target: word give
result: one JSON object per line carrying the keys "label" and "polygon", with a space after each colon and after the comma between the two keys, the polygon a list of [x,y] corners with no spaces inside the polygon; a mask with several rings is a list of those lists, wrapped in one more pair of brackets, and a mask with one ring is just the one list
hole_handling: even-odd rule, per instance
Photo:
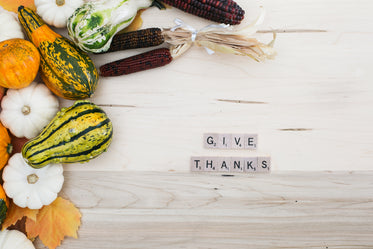
{"label": "word give", "polygon": [[271,168],[271,157],[191,157],[191,171],[223,172],[240,172],[255,173],[253,172],[263,173],[270,172]]}
{"label": "word give", "polygon": [[213,149],[242,149],[255,150],[257,147],[258,135],[256,134],[225,134],[211,133],[207,133],[205,134],[204,135],[204,148]]}

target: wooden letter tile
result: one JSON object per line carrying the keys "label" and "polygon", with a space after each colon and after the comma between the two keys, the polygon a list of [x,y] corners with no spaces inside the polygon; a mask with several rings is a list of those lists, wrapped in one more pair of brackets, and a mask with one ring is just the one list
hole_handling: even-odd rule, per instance
{"label": "wooden letter tile", "polygon": [[203,165],[204,157],[191,157],[190,166],[191,167],[191,171],[203,171]]}
{"label": "wooden letter tile", "polygon": [[244,145],[245,149],[249,149],[253,150],[257,149],[258,137],[258,135],[256,134],[245,134]]}
{"label": "wooden letter tile", "polygon": [[257,171],[258,159],[257,157],[245,157],[244,160],[244,172],[251,173],[255,172]]}
{"label": "wooden letter tile", "polygon": [[218,171],[223,172],[229,172],[231,167],[231,158],[229,157],[219,157],[218,164]]}
{"label": "wooden letter tile", "polygon": [[218,169],[218,158],[216,157],[204,157],[202,163],[203,172],[204,171],[217,171]]}
{"label": "wooden letter tile", "polygon": [[258,162],[257,171],[260,172],[270,172],[271,170],[271,158],[269,157],[258,157]]}
{"label": "wooden letter tile", "polygon": [[244,149],[245,147],[245,135],[243,134],[232,134],[232,141],[231,139],[232,147],[230,148],[235,149]]}
{"label": "wooden letter tile", "polygon": [[208,133],[204,134],[204,139],[203,144],[204,142],[204,148],[218,148],[218,146],[219,134],[213,133]]}
{"label": "wooden letter tile", "polygon": [[218,139],[218,148],[221,149],[231,149],[231,143],[232,135],[230,134],[219,134]]}
{"label": "wooden letter tile", "polygon": [[244,170],[243,171],[244,165],[244,159],[241,157],[232,157],[231,160],[231,167],[230,171],[233,172],[243,172]]}

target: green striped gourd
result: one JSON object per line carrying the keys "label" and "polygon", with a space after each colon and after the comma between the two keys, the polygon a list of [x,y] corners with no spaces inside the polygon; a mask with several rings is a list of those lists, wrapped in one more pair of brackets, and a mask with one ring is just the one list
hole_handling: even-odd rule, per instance
{"label": "green striped gourd", "polygon": [[153,0],[104,0],[102,1],[88,1],[76,10],[68,20],[67,27],[69,35],[76,44],[83,50],[88,52],[99,53],[107,51],[109,49],[111,41],[114,35],[131,24],[139,10],[152,6]]}
{"label": "green striped gourd", "polygon": [[45,128],[39,135],[25,144],[22,149],[22,154],[26,162],[31,166],[35,168],[40,168],[52,163],[65,163],[86,162],[96,157],[106,150],[111,142],[113,132],[112,123],[103,110],[96,105],[86,100],[78,100],[71,107],[63,108]]}
{"label": "green striped gourd", "polygon": [[41,57],[40,68],[41,76],[44,82],[53,93],[63,98],[76,100],[89,98],[95,91],[98,81],[98,72],[91,58],[71,41],[57,33],[47,26],[41,18],[32,10],[26,7],[20,6],[18,9],[18,17],[29,39],[39,50]]}

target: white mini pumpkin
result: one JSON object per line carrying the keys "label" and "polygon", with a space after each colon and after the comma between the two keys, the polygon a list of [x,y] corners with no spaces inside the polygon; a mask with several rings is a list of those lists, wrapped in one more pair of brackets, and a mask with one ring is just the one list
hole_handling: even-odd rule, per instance
{"label": "white mini pumpkin", "polygon": [[41,131],[53,118],[59,110],[59,103],[57,98],[44,84],[32,82],[28,87],[20,89],[9,89],[3,98],[1,104],[2,110],[0,113],[0,120],[3,125],[11,131],[11,133],[17,137],[25,137],[30,139],[38,135]]}
{"label": "white mini pumpkin", "polygon": [[38,13],[46,23],[55,27],[60,28],[66,28],[67,24],[67,20],[73,13],[77,8],[81,6],[84,2],[83,0],[34,0],[35,5]]}
{"label": "white mini pumpkin", "polygon": [[33,244],[26,236],[26,235],[19,231],[15,230],[2,230],[4,231],[0,231],[0,249],[35,249],[35,248]]}
{"label": "white mini pumpkin", "polygon": [[64,181],[62,164],[50,164],[42,168],[38,169],[33,168],[26,163],[21,153],[16,153],[9,159],[8,163],[3,172],[3,178],[4,182],[3,187],[6,194],[9,198],[12,198],[14,203],[21,208],[27,207],[30,209],[39,209],[44,205],[48,205],[55,200],[62,187]]}
{"label": "white mini pumpkin", "polygon": [[0,42],[6,40],[15,38],[19,38],[24,39],[24,34],[22,28],[22,27],[18,21],[17,16],[15,13],[8,11],[4,9],[0,6]]}

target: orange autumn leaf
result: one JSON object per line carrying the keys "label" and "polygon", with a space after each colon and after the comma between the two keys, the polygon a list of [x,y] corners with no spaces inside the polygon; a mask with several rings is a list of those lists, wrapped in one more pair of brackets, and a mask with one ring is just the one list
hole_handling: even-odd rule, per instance
{"label": "orange autumn leaf", "polygon": [[5,9],[9,11],[12,11],[17,13],[18,9],[19,6],[22,5],[26,7],[28,7],[34,10],[36,10],[36,8],[34,4],[34,0],[0,0],[0,6],[1,6]]}
{"label": "orange autumn leaf", "polygon": [[2,231],[10,226],[14,225],[20,220],[24,217],[27,217],[28,219],[36,221],[37,213],[38,215],[39,210],[34,210],[26,208],[23,208],[19,207],[12,202],[11,202],[7,213],[6,218],[3,224],[2,225]]}
{"label": "orange autumn leaf", "polygon": [[27,236],[32,239],[38,236],[45,246],[46,246],[50,249],[54,249],[60,245],[65,236],[69,236],[74,238],[78,238],[77,231],[81,223],[80,221],[81,215],[79,211],[71,202],[60,197],[58,197],[54,202],[47,206],[42,207],[39,212],[36,218],[36,222],[30,219],[27,219],[26,224],[26,228]]}

